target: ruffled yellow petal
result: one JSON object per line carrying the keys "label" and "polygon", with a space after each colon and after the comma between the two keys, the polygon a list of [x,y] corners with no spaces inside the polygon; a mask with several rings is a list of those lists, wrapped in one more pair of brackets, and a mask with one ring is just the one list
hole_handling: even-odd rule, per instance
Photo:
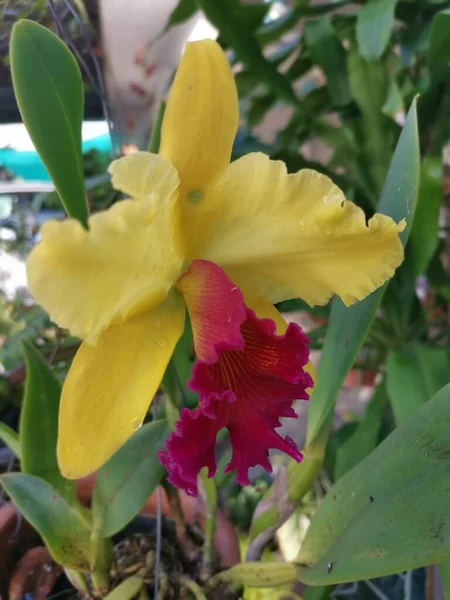
{"label": "ruffled yellow petal", "polygon": [[77,221],[70,219],[62,222],[54,221],[47,222],[41,229],[42,240],[29,256],[27,264],[28,281],[31,292],[39,304],[45,308],[56,323],[70,330],[73,334],[94,343],[100,332],[112,323],[118,323],[161,302],[166,296],[169,288],[178,277],[183,258],[177,247],[176,233],[179,220],[176,193],[176,179],[171,174],[166,179],[166,187],[159,183],[158,193],[151,194],[143,201],[127,200],[119,202],[110,209],[96,214],[89,219],[89,231],[85,230]]}
{"label": "ruffled yellow petal", "polygon": [[235,84],[226,56],[216,42],[208,40],[187,44],[171,89],[162,126],[160,154],[171,161],[175,165],[181,180],[181,199],[194,204],[202,201],[202,197],[217,180],[230,161],[232,146],[238,123],[238,102]]}
{"label": "ruffled yellow petal", "polygon": [[178,188],[179,182],[179,178],[176,170],[170,162],[164,159],[159,155],[141,151],[123,157],[112,162],[108,170],[112,177],[111,182],[114,188],[123,192],[129,197],[140,200],[148,200],[154,195],[161,200],[165,197],[170,195]]}
{"label": "ruffled yellow petal", "polygon": [[74,360],[64,384],[60,406],[58,444],[58,461],[63,476],[73,479],[89,474],[101,466],[133,433],[141,424],[157,390],[171,356],[184,327],[184,306],[180,296],[175,292],[161,305],[122,324],[113,326],[102,333],[96,346],[83,343]]}
{"label": "ruffled yellow petal", "polygon": [[192,256],[211,260],[225,269],[231,280],[251,293],[253,297],[260,297],[271,303],[299,296],[311,305],[326,303],[333,294],[339,295],[345,304],[349,305],[365,297],[389,279],[403,259],[403,249],[398,234],[404,227],[404,222],[397,225],[391,218],[377,213],[367,224],[363,211],[345,198],[342,192],[326,177],[312,170],[303,170],[294,175],[287,175],[283,162],[270,160],[263,154],[250,154],[231,164],[224,173],[205,204],[197,207],[194,246],[189,250]]}

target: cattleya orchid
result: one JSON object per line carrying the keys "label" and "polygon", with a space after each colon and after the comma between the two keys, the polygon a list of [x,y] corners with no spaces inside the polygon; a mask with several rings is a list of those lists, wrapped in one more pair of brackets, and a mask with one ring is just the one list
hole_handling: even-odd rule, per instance
{"label": "cattleya orchid", "polygon": [[214,41],[188,43],[172,86],[162,127],[160,155],[140,151],[115,161],[110,166],[113,186],[130,197],[90,217],[87,230],[76,219],[45,223],[40,242],[26,262],[30,291],[56,322],[84,340],[75,357],[63,387],[59,420],[58,458],[62,474],[73,479],[87,474],[101,466],[140,426],[157,391],[176,344],[183,331],[186,305],[191,320],[196,356],[190,387],[200,395],[197,410],[182,409],[180,420],[160,456],[173,484],[195,494],[198,471],[206,465],[210,476],[215,472],[214,446],[218,431],[228,427],[233,453],[227,470],[237,469],[237,482],[248,483],[247,468],[258,463],[269,470],[268,449],[277,448],[299,461],[301,456],[293,441],[276,433],[281,417],[296,417],[291,401],[306,398],[313,384],[308,358],[307,338],[294,323],[288,326],[272,304],[298,296],[311,305],[324,304],[336,293],[347,306],[365,297],[391,277],[404,256],[398,234],[405,225],[378,213],[366,223],[365,215],[327,177],[308,169],[289,176],[283,163],[258,153],[249,154],[230,164],[231,151],[238,124],[238,100],[233,77],[224,53]]}

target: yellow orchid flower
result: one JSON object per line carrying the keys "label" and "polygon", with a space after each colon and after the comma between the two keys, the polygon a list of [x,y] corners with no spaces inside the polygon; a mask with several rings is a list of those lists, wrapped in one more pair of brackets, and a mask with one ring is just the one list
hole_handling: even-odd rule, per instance
{"label": "yellow orchid flower", "polygon": [[246,483],[248,466],[258,463],[270,470],[268,448],[280,448],[299,461],[301,456],[292,441],[276,434],[280,416],[296,416],[291,407],[292,399],[306,398],[313,381],[304,367],[308,360],[307,338],[296,325],[287,325],[272,304],[298,296],[310,304],[324,304],[336,293],[348,305],[365,297],[391,277],[404,256],[398,233],[404,225],[378,213],[367,223],[362,210],[351,203],[327,177],[308,169],[289,176],[283,163],[256,152],[229,164],[238,122],[237,92],[226,57],[215,41],[188,43],[172,86],[162,127],[160,156],[141,151],[115,161],[109,166],[113,185],[131,198],[90,217],[87,231],[75,220],[47,222],[42,228],[42,239],[26,261],[30,291],[56,322],[84,340],[63,385],[59,422],[58,457],[62,474],[73,479],[87,474],[101,466],[132,434],[145,417],[184,326],[185,304],[190,314],[198,363],[194,368],[191,387],[199,393],[200,405],[196,411],[182,411],[180,423],[160,456],[174,484],[195,494],[197,470],[206,465],[211,473],[215,472],[214,445],[218,430],[227,426],[234,452],[228,469],[237,468],[238,481]]}

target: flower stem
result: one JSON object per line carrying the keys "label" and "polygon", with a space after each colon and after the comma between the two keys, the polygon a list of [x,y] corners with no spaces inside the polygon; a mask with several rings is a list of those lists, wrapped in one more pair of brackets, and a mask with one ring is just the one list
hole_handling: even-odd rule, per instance
{"label": "flower stem", "polygon": [[171,510],[175,526],[176,536],[182,545],[185,541],[185,526],[184,517],[179,497],[178,491],[165,480],[163,480],[163,486],[166,493]]}
{"label": "flower stem", "polygon": [[92,552],[93,556],[91,570],[91,579],[94,590],[102,597],[107,593],[110,585],[109,571],[113,560],[113,553],[112,540],[109,538],[103,538],[97,535],[95,531],[91,534]]}
{"label": "flower stem", "polygon": [[183,586],[184,586],[189,589],[190,592],[192,593],[196,600],[207,600],[207,597],[198,584],[194,581],[193,580],[186,577],[183,577],[181,582]]}
{"label": "flower stem", "polygon": [[207,579],[212,576],[212,564],[214,556],[213,540],[215,532],[216,524],[217,494],[217,489],[214,479],[207,476],[208,472],[206,467],[200,471],[199,480],[199,492],[205,504],[204,544],[203,549],[203,557],[202,578]]}

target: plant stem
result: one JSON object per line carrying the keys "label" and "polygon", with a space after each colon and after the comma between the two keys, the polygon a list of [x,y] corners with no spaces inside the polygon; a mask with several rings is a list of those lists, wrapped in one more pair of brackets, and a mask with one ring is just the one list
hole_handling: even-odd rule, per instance
{"label": "plant stem", "polygon": [[78,571],[71,569],[65,568],[64,570],[67,577],[70,582],[74,587],[74,588],[78,590],[83,597],[90,597],[89,591],[89,587],[88,583],[84,574]]}
{"label": "plant stem", "polygon": [[217,489],[214,479],[207,476],[208,469],[205,467],[200,471],[199,480],[199,492],[205,504],[204,542],[203,551],[203,561],[202,576],[205,580],[211,577],[212,564],[214,556],[213,542],[216,525],[217,493]]}
{"label": "plant stem", "polygon": [[94,531],[91,536],[93,558],[92,560],[91,575],[92,585],[95,591],[102,597],[107,593],[110,585],[109,572],[113,558],[113,553],[112,540],[109,538],[102,538]]}
{"label": "plant stem", "polygon": [[185,540],[185,526],[184,517],[180,501],[179,496],[178,490],[173,487],[165,480],[163,480],[163,486],[166,493],[171,510],[173,519],[175,523],[175,527],[177,539],[183,544]]}
{"label": "plant stem", "polygon": [[192,593],[196,600],[207,600],[207,597],[198,584],[194,581],[186,577],[183,577],[181,581],[182,585],[189,589],[190,592]]}

